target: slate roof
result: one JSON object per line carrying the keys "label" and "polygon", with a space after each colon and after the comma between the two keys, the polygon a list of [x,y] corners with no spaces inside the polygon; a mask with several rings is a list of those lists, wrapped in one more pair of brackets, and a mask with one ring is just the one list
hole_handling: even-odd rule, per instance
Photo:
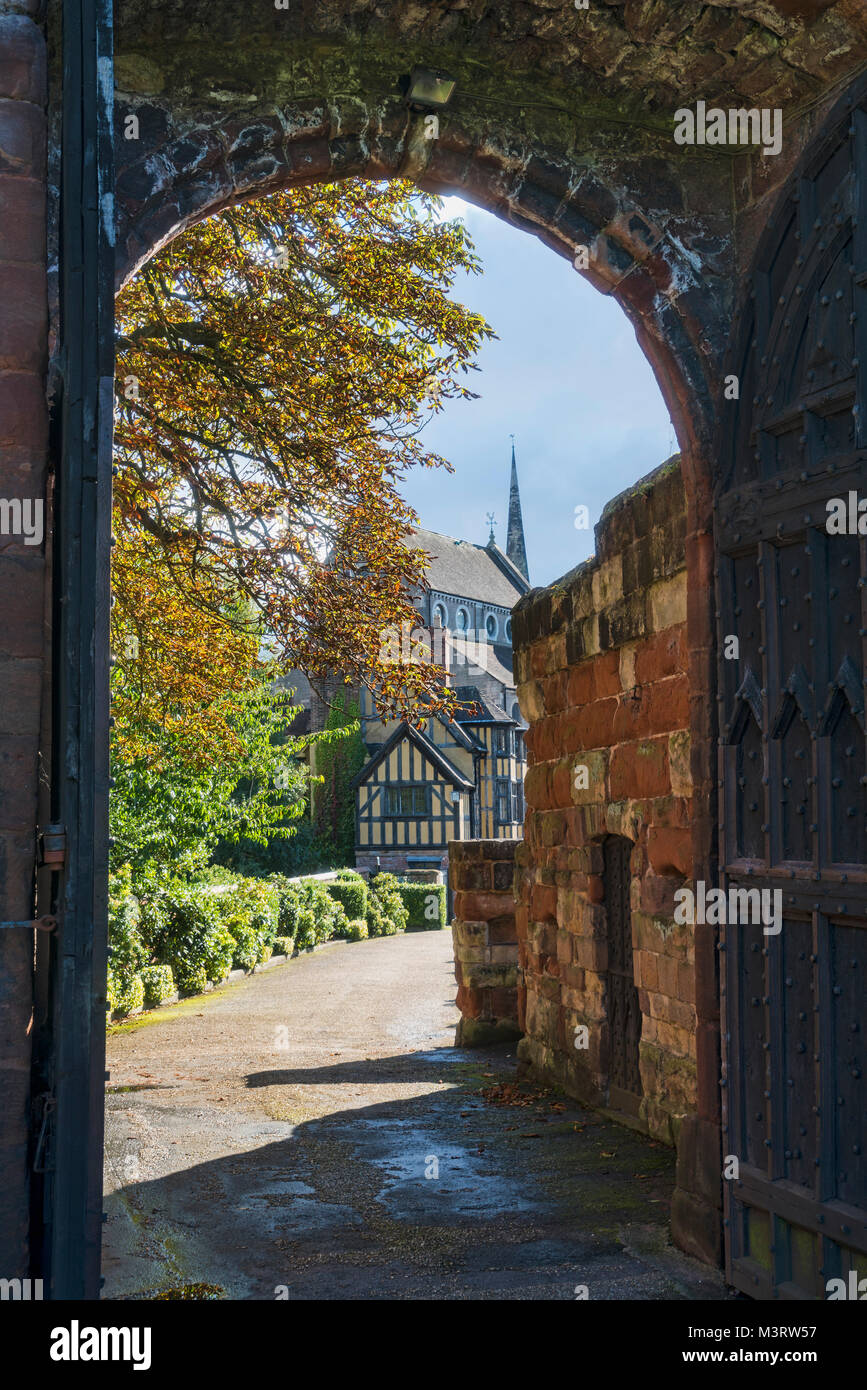
{"label": "slate roof", "polygon": [[[451,632],[449,636],[449,670],[452,683],[462,675],[467,683],[474,681],[481,672],[511,690],[516,689],[512,666],[512,648],[503,644],[486,643],[480,653],[481,665],[475,660],[467,660],[467,649],[460,643],[461,633]],[[477,651],[476,641],[474,637],[472,654],[475,659]]]}
{"label": "slate roof", "polygon": [[431,589],[472,601],[512,608],[529,587],[524,578],[502,551],[495,545],[482,546],[416,527],[407,538],[407,544],[425,550],[430,557],[425,577]]}
{"label": "slate roof", "polygon": [[455,687],[455,694],[460,703],[468,708],[458,708],[455,713],[455,721],[462,724],[492,723],[513,725],[516,721],[502,709],[492,704],[482,696],[477,687],[473,686]]}

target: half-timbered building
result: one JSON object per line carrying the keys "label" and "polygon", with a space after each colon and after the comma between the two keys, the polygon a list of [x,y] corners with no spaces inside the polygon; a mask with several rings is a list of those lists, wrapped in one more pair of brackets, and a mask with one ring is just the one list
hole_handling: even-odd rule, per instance
{"label": "half-timbered building", "polygon": [[356,778],[356,865],[361,869],[380,869],[401,873],[425,870],[446,874],[448,841],[476,838],[520,838],[523,823],[524,723],[519,709],[512,668],[511,609],[529,588],[516,465],[513,449],[507,552],[499,550],[492,531],[487,545],[482,546],[419,528],[410,539],[427,552],[426,583],[415,596],[420,628],[429,633],[435,661],[445,666],[459,702],[454,718],[432,717],[421,731],[404,722],[380,720],[371,693],[362,689],[360,700],[363,737],[371,757]]}

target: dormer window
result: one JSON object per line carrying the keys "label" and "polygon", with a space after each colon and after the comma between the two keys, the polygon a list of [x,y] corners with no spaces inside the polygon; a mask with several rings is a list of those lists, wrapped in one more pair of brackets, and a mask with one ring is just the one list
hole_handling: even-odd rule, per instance
{"label": "dormer window", "polygon": [[496,616],[492,613],[488,613],[485,620],[485,628],[488,640],[492,642],[496,640],[499,626]]}
{"label": "dormer window", "polygon": [[463,632],[467,631],[469,624],[469,616],[467,611],[464,607],[459,607],[456,614],[456,627],[458,631]]}
{"label": "dormer window", "polygon": [[433,611],[433,626],[445,627],[447,623],[447,611],[442,603],[435,603]]}

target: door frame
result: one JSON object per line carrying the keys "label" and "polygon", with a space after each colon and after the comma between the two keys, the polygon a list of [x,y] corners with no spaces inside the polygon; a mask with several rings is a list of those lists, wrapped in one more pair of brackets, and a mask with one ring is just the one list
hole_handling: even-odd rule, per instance
{"label": "door frame", "polygon": [[113,25],[111,0],[65,0],[63,7],[59,238],[60,318],[52,423],[55,493],[53,563],[51,818],[65,836],[65,857],[51,889],[59,924],[51,935],[37,934],[35,1090],[39,1136],[34,1152],[33,1229],[40,1234],[31,1257],[51,1300],[98,1299],[101,1279],[107,935],[109,744],[109,642],[112,436],[114,403]]}

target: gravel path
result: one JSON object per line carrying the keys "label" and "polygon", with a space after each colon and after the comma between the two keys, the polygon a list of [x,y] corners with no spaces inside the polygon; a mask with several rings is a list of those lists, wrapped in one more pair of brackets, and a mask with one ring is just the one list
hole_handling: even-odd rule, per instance
{"label": "gravel path", "polygon": [[574,1299],[580,1285],[591,1299],[720,1299],[727,1295],[719,1275],[672,1249],[665,1234],[675,1165],[671,1151],[553,1094],[515,1085],[514,1048],[465,1051],[453,1048],[456,1013],[450,932],[426,932],[325,948],[113,1031],[108,1043],[104,1297],[148,1297],[155,1291],[205,1284],[238,1299]]}

